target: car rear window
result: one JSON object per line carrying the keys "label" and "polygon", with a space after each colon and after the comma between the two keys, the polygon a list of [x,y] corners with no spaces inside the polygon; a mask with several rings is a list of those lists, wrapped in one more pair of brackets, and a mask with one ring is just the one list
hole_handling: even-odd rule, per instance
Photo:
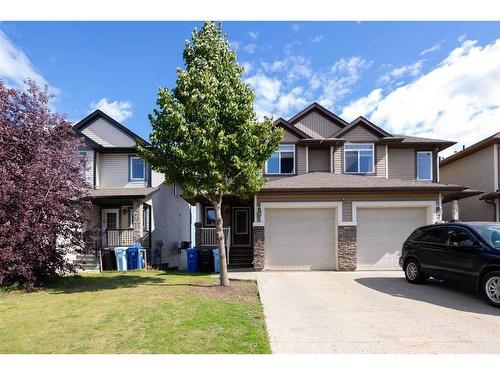
{"label": "car rear window", "polygon": [[419,238],[418,241],[423,242],[439,244],[444,244],[447,242],[448,238],[447,233],[447,228],[443,228],[439,227],[441,228],[432,228],[425,230]]}

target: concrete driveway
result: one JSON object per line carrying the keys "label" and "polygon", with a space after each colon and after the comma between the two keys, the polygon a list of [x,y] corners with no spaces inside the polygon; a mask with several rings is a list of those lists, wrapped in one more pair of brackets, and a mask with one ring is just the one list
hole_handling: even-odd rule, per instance
{"label": "concrete driveway", "polygon": [[432,282],[422,285],[411,285],[406,282],[402,272],[394,271],[368,272],[260,272],[255,274],[258,282],[260,295],[263,305],[273,353],[500,353],[500,310],[489,306],[476,294],[451,287],[438,282]]}

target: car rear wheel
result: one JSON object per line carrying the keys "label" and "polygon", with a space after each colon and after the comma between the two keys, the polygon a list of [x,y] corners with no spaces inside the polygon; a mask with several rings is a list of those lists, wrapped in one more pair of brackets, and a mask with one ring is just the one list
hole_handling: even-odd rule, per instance
{"label": "car rear wheel", "polygon": [[418,284],[422,282],[424,278],[423,277],[419,263],[415,259],[411,259],[406,262],[405,269],[405,275],[406,279],[409,283]]}
{"label": "car rear wheel", "polygon": [[483,286],[483,293],[487,300],[489,304],[495,307],[500,308],[500,272],[493,272],[486,275],[484,279]]}

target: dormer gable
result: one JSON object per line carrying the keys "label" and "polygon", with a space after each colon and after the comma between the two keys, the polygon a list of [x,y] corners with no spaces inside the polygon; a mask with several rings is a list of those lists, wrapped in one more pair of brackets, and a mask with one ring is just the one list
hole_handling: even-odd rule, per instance
{"label": "dormer gable", "polygon": [[377,141],[383,138],[388,137],[392,137],[392,135],[381,128],[377,126],[365,118],[361,116],[356,119],[352,121],[349,125],[342,129],[332,134],[331,137],[339,138],[343,138],[347,141]]}
{"label": "dormer gable", "polygon": [[133,132],[100,110],[96,110],[75,125],[74,128],[82,134],[88,139],[101,147],[108,148],[133,148],[136,144],[136,140],[140,139],[148,144],[150,144]]}
{"label": "dormer gable", "polygon": [[348,126],[348,123],[342,119],[319,104],[315,102],[288,120],[288,122],[298,129],[309,135],[312,138],[318,139],[330,137],[330,135]]}
{"label": "dormer gable", "polygon": [[299,140],[303,139],[307,139],[311,138],[310,136],[301,130],[295,127],[287,121],[282,118],[279,118],[273,122],[275,126],[283,128],[285,133],[282,142],[292,142],[294,143]]}

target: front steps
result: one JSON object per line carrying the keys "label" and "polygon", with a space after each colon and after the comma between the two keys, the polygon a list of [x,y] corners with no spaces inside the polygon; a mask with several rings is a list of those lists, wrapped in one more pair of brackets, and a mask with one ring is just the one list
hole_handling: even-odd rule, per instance
{"label": "front steps", "polygon": [[228,268],[253,268],[253,247],[231,247],[229,255],[229,263]]}

